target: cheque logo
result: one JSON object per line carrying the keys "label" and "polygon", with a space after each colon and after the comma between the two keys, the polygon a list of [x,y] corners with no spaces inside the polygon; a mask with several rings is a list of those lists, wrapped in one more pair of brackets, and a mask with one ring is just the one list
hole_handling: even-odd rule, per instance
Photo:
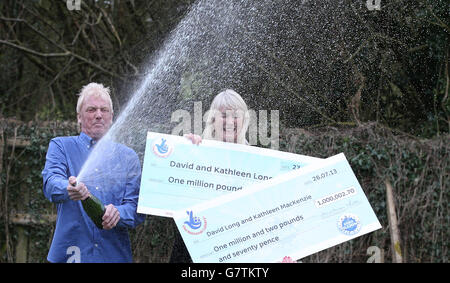
{"label": "cheque logo", "polygon": [[361,224],[358,216],[357,216],[353,214],[345,214],[340,217],[338,221],[338,227],[339,231],[346,235],[354,235],[358,233],[359,232],[361,228]]}
{"label": "cheque logo", "polygon": [[188,219],[189,220],[184,222],[183,229],[188,233],[192,235],[198,235],[204,232],[206,228],[207,224],[206,218],[204,217],[203,216],[201,220],[199,217],[195,217],[192,211],[187,211]]}
{"label": "cheque logo", "polygon": [[173,147],[168,143],[166,139],[162,138],[158,144],[159,139],[154,142],[152,147],[155,154],[156,155],[163,158],[167,157],[172,153],[173,149]]}

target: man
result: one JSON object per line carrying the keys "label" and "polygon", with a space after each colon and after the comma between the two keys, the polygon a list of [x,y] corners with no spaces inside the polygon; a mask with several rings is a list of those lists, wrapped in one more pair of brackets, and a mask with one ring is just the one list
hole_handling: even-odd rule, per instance
{"label": "man", "polygon": [[[82,88],[77,105],[77,118],[81,128],[80,136],[64,137],[58,137],[51,140],[46,157],[45,169],[42,171],[44,186],[43,190],[46,198],[57,204],[57,219],[54,235],[47,259],[52,262],[132,262],[131,247],[127,228],[133,228],[143,222],[145,216],[136,213],[141,173],[140,163],[137,154],[131,149],[123,145],[111,141],[106,138],[99,142],[111,126],[113,118],[113,109],[108,87],[95,83],[90,83]],[[91,194],[95,196],[105,205],[105,212],[102,221],[102,229],[98,228],[84,211],[82,203]]]}

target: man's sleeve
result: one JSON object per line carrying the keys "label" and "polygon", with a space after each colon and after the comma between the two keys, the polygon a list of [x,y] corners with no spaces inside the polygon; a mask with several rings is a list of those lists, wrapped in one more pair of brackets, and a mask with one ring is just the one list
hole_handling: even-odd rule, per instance
{"label": "man's sleeve", "polygon": [[46,157],[46,161],[45,166],[42,172],[43,180],[43,190],[45,197],[51,201],[56,203],[63,202],[69,199],[67,188],[68,183],[67,168],[67,162],[66,157],[63,151],[61,144],[54,139],[52,139],[49,144],[49,146]]}
{"label": "man's sleeve", "polygon": [[125,193],[124,198],[121,205],[116,207],[120,214],[120,219],[117,225],[119,227],[133,228],[142,223],[145,219],[145,215],[137,213],[137,206],[139,194],[141,174],[141,168],[139,159],[136,153],[133,151],[127,154],[126,163],[129,164],[126,183],[125,188]]}

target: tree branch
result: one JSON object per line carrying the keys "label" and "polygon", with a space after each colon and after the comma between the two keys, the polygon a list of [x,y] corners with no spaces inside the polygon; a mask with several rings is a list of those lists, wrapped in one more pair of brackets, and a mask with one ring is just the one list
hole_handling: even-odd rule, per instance
{"label": "tree branch", "polygon": [[112,76],[120,79],[123,80],[123,77],[117,74],[112,72],[105,69],[99,65],[87,59],[86,58],[67,50],[63,53],[43,53],[24,47],[5,40],[0,40],[0,43],[4,44],[9,46],[37,56],[44,57],[59,57],[72,56],[84,62],[105,73]]}
{"label": "tree branch", "polygon": [[18,45],[8,41],[0,39],[0,43],[4,44],[9,46],[23,51],[40,57],[62,57],[71,55],[71,51],[67,51],[63,53],[42,53],[28,48],[23,46]]}

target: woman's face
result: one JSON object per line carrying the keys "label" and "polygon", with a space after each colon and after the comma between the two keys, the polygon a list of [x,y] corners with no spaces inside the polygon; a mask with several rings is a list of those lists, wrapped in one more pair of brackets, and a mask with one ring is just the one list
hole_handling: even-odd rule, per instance
{"label": "woman's face", "polygon": [[244,111],[239,109],[220,108],[215,114],[214,126],[215,130],[215,135],[216,139],[226,142],[230,142],[237,143],[237,138],[243,127],[244,115]]}

